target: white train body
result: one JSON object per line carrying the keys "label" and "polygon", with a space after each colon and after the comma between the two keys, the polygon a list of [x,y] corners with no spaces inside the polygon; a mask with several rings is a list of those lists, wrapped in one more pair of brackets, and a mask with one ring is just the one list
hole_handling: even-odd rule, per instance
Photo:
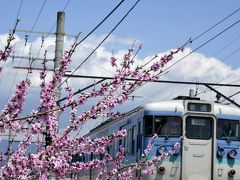
{"label": "white train body", "polygon": [[[128,137],[120,141],[113,143],[110,150],[113,156],[117,152],[119,145],[124,145],[127,151],[126,158],[128,163],[137,162],[142,158],[142,154],[153,134],[157,132],[159,136],[154,140],[154,145],[147,158],[150,159],[156,156],[160,156],[164,151],[171,150],[174,144],[178,141],[180,137],[185,137],[181,142],[180,152],[170,156],[160,163],[147,168],[156,169],[155,175],[143,175],[142,178],[152,180],[224,180],[229,179],[236,180],[240,180],[240,109],[229,105],[223,105],[218,103],[206,101],[202,101],[198,99],[185,98],[176,100],[150,103],[137,108],[130,112],[121,120],[108,120],[94,129],[88,134],[93,138],[103,136],[108,136],[117,131],[123,129],[128,129]],[[92,172],[89,178],[96,178],[96,173]],[[136,176],[140,175],[136,171]]]}

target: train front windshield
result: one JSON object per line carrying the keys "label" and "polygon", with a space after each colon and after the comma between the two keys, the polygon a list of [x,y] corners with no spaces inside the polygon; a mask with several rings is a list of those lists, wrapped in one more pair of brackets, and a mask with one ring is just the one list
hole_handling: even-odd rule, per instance
{"label": "train front windshield", "polygon": [[147,136],[151,136],[155,133],[156,133],[160,136],[181,136],[181,122],[182,122],[180,117],[168,116],[155,116],[148,115],[144,116],[144,134]]}
{"label": "train front windshield", "polygon": [[229,120],[223,119],[219,119],[217,122],[217,138],[223,140],[240,140],[239,137],[239,121],[235,120]]}

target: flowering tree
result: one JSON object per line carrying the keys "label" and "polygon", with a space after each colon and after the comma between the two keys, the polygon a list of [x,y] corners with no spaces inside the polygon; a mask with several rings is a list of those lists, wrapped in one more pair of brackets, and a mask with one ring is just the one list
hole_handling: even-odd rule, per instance
{"label": "flowering tree", "polygon": [[[113,158],[106,148],[116,140],[125,137],[127,134],[126,130],[122,130],[113,134],[108,137],[101,137],[94,139],[78,135],[72,137],[72,133],[78,131],[82,125],[98,116],[103,116],[119,118],[125,114],[113,113],[112,109],[118,105],[127,101],[130,94],[147,82],[157,80],[160,71],[173,57],[177,53],[183,50],[182,47],[172,51],[160,58],[154,63],[151,61],[141,66],[134,66],[134,58],[143,46],[139,46],[136,52],[132,49],[129,49],[120,62],[116,57],[111,57],[111,65],[115,70],[115,74],[113,80],[102,84],[99,88],[80,95],[76,98],[73,97],[72,88],[68,86],[64,89],[68,94],[67,101],[59,108],[55,94],[57,89],[57,84],[61,83],[64,75],[71,61],[71,57],[76,47],[75,43],[69,51],[66,51],[60,61],[59,66],[55,71],[50,81],[46,83],[46,73],[45,68],[40,74],[41,83],[40,102],[40,107],[26,117],[20,117],[21,113],[27,93],[29,87],[31,83],[30,79],[26,79],[22,81],[17,85],[15,93],[9,100],[5,107],[0,114],[0,132],[11,131],[17,133],[24,133],[24,137],[18,146],[17,150],[10,155],[9,160],[2,152],[0,155],[0,162],[7,159],[7,162],[0,167],[0,177],[4,179],[34,179],[48,179],[49,176],[63,178],[69,177],[69,174],[77,174],[92,169],[98,169],[98,179],[127,179],[131,179],[134,171],[139,170],[144,166],[150,166],[162,160],[179,148],[179,142],[175,146],[175,150],[167,152],[162,155],[151,160],[147,160],[144,158],[140,161],[133,164],[124,164],[125,152],[124,146],[119,147],[119,151]],[[64,111],[68,108],[71,108],[70,119],[71,123],[62,133],[58,133],[58,127],[57,112]],[[72,162],[72,154],[89,154],[91,153],[97,155],[104,155],[104,159],[96,159],[86,162]],[[98,100],[88,111],[85,111],[78,115],[78,108],[88,101],[94,98]],[[1,60],[6,60],[12,50],[9,45],[4,51],[0,51],[0,56]],[[152,147],[153,142],[157,135],[155,134],[144,152],[144,157],[148,154]],[[38,148],[35,153],[29,152],[29,146],[34,143]],[[45,145],[38,139],[39,135],[44,135],[46,139]],[[148,174],[154,173],[153,170],[146,170],[141,173]],[[126,82],[127,78],[137,79],[135,81]],[[33,138],[37,138],[37,141],[33,143]],[[44,68],[46,62],[43,61]]]}

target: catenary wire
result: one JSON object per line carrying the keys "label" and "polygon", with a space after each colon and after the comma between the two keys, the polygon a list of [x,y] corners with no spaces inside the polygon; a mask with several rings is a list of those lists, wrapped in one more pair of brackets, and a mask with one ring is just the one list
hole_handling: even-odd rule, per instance
{"label": "catenary wire", "polygon": [[[136,6],[140,1],[140,0],[136,1],[135,3],[128,11],[120,20],[112,29],[105,37],[94,49],[83,61],[84,62],[81,62],[79,66],[78,65],[76,69],[75,67],[75,70],[70,74],[72,75],[88,60],[92,55],[105,41],[112,33],[123,21],[128,15]],[[59,86],[58,88],[62,86],[69,78],[68,76]],[[82,38],[84,39],[82,40],[78,43],[76,44],[79,45],[80,43],[81,42],[86,38]]]}
{"label": "catenary wire", "polygon": [[226,28],[222,31],[217,34],[202,44],[189,53],[183,57],[181,58],[177,61],[168,67],[163,71],[161,73],[166,71],[173,67],[174,66],[178,63],[180,62],[189,56],[193,53],[195,52],[204,46],[209,43],[216,38],[222,34],[236,25],[240,22],[240,20],[237,21]]}
{"label": "catenary wire", "polygon": [[[191,40],[191,39],[185,43],[185,45],[189,44],[189,42],[191,43],[196,40],[198,39],[212,29],[224,21],[228,18],[232,16],[234,14],[240,10],[240,8],[239,8],[233,12],[218,22],[206,30],[204,32],[200,34],[196,37]],[[203,44],[199,46],[199,47],[195,49],[195,51],[199,49],[214,39],[223,33],[227,30],[229,29],[237,23],[234,23],[234,24],[224,30],[209,40]],[[155,59],[156,55],[155,57],[152,59]],[[186,58],[185,56],[184,58]],[[181,58],[180,60],[182,60]],[[77,92],[76,93],[77,95]]]}
{"label": "catenary wire", "polygon": [[221,20],[206,30],[197,36],[193,39],[191,40],[194,41],[198,39],[205,34],[214,28],[218,25],[220,24],[230,17],[236,13],[240,10],[240,8],[238,8],[238,9],[231,13],[227,16],[225,17]]}
{"label": "catenary wire", "polygon": [[211,41],[217,37],[221,34],[225,32],[225,31],[229,29],[238,23],[239,21],[235,23],[223,31],[212,38],[208,41],[206,42],[202,45],[195,49],[195,51],[199,49]]}
{"label": "catenary wire", "polygon": [[[238,20],[238,21],[234,23],[216,35],[207,41],[196,48],[188,54],[167,68],[163,71],[161,73],[167,72],[168,68],[169,69],[178,63],[183,60],[194,52],[198,50],[216,38],[222,34],[226,31],[234,26],[239,23],[240,20]],[[227,19],[233,15],[240,10],[240,8],[238,8],[238,9],[231,13],[227,16],[209,28],[191,40],[187,43],[184,44],[189,44],[193,42],[198,39],[205,34],[215,27],[220,24]]]}
{"label": "catenary wire", "polygon": [[[46,2],[46,0],[44,0],[44,1],[38,14],[36,20],[35,20],[30,32],[28,36],[28,38],[29,38],[34,29],[35,26],[41,14]],[[8,96],[7,95],[7,100],[5,101],[8,101],[12,92],[14,84],[15,84],[16,78],[18,73],[18,69],[17,69],[14,75],[13,81],[12,81]],[[26,43],[22,51],[22,55],[23,55],[26,47]],[[21,63],[21,59],[20,58],[18,65],[19,67]]]}
{"label": "catenary wire", "polygon": [[[105,22],[119,7],[125,0],[121,0],[109,14],[98,24],[79,42],[77,43],[80,44],[82,42],[94,32],[97,28],[101,26],[101,24]],[[45,39],[50,35],[56,25],[56,20],[54,24],[52,27],[45,37]],[[68,1],[63,9],[63,11],[66,9],[69,4],[70,0],[68,0]],[[40,48],[39,52],[41,50]]]}
{"label": "catenary wire", "polygon": [[[41,50],[42,50],[44,46],[43,43],[44,45],[44,40],[52,33],[53,29],[56,25],[56,20],[55,22],[51,29],[47,34],[46,36],[42,36],[43,39],[44,37],[44,39],[41,46],[38,51],[37,54],[37,56],[35,57],[39,58]],[[64,7],[62,11],[64,11],[66,9],[70,2],[70,0],[68,0]],[[35,61],[33,60],[35,59],[32,59],[33,63],[32,61],[32,65],[33,67],[35,63]],[[28,78],[29,74],[29,72],[28,70],[26,77]]]}
{"label": "catenary wire", "polygon": [[[215,64],[205,71],[206,72],[201,73],[201,76],[204,76],[205,75],[214,69],[221,64],[218,64],[220,63],[220,62],[217,63],[215,63]],[[229,60],[229,58],[238,52],[239,52],[240,48],[237,48],[237,49],[232,52],[232,53],[227,56],[222,60],[221,63],[222,63],[228,60]],[[186,89],[184,87],[180,87],[180,88],[174,91],[171,95],[171,96],[176,93],[180,90],[184,89],[182,88]],[[225,77],[221,80],[216,83],[218,83],[222,81],[233,74],[232,72],[232,74],[227,76],[228,77]],[[194,69],[192,70],[185,75],[183,76],[185,77],[191,73],[193,70],[194,72]],[[201,92],[195,94],[198,95],[202,93],[203,91],[205,94],[206,90],[204,90]],[[196,80],[199,81],[199,80],[200,79]]]}
{"label": "catenary wire", "polygon": [[165,69],[163,72],[169,70],[169,69],[177,64],[193,53],[200,49],[204,46],[212,41],[222,34],[236,25],[240,22],[240,20],[237,21],[226,28],[222,31],[217,34],[202,44],[193,50],[191,52],[180,59]]}

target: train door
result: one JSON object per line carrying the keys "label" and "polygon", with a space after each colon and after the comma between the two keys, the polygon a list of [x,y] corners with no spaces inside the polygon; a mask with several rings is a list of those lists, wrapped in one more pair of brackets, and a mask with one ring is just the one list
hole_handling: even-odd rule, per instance
{"label": "train door", "polygon": [[184,118],[185,130],[185,138],[183,141],[183,147],[182,170],[182,180],[212,180],[213,164],[213,158],[212,154],[213,150],[213,129],[214,123],[213,118],[209,117],[191,116],[187,116]]}

